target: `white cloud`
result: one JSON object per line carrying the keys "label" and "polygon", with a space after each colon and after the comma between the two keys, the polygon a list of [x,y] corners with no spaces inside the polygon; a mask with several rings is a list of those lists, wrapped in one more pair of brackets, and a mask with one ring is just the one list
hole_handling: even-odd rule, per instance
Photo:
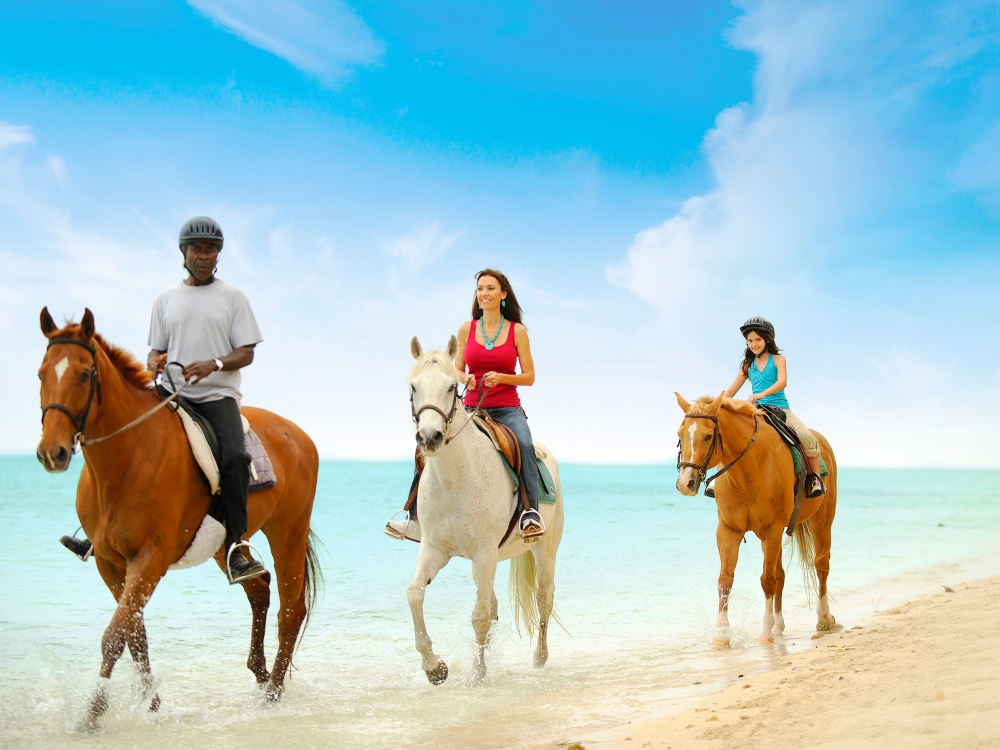
{"label": "white cloud", "polygon": [[190,5],[221,26],[253,45],[279,56],[298,68],[313,74],[326,83],[332,83],[346,75],[352,67],[377,62],[384,54],[384,44],[376,38],[364,22],[344,3],[336,0],[207,0],[189,0]]}
{"label": "white cloud", "polygon": [[410,270],[421,270],[446,253],[464,233],[463,231],[446,234],[438,221],[425,221],[406,234],[387,238],[377,235],[383,250],[389,257],[401,261]]}
{"label": "white cloud", "polygon": [[47,157],[47,165],[50,171],[61,186],[65,186],[68,181],[67,167],[64,160],[60,157],[49,153]]}
{"label": "white cloud", "polygon": [[31,127],[22,125],[14,125],[0,121],[0,151],[5,150],[11,146],[21,144],[30,144],[36,142]]}

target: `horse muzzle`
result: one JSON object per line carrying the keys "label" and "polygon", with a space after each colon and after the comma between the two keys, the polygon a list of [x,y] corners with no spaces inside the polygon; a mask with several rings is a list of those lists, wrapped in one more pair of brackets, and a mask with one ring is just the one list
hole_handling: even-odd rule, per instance
{"label": "horse muzzle", "polygon": [[426,456],[435,456],[441,449],[444,442],[444,433],[440,430],[432,428],[425,428],[417,431],[415,436],[416,442]]}
{"label": "horse muzzle", "polygon": [[64,445],[58,445],[48,449],[43,449],[40,445],[36,452],[36,457],[48,473],[60,473],[68,470],[73,453],[71,449]]}
{"label": "horse muzzle", "polygon": [[682,495],[689,496],[696,496],[701,483],[700,478],[695,470],[686,466],[680,470],[676,484],[676,488]]}

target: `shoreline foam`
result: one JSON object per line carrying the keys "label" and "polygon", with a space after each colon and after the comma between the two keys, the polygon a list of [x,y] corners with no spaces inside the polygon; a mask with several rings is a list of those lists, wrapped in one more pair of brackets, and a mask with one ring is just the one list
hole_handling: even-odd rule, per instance
{"label": "shoreline foam", "polygon": [[789,654],[780,667],[743,678],[711,695],[673,705],[662,705],[654,715],[574,740],[549,743],[543,747],[564,747],[577,741],[582,747],[621,750],[668,748],[765,747],[879,748],[1000,747],[1000,676],[995,667],[1000,661],[1000,633],[995,626],[1000,616],[1000,575],[955,586],[873,615],[865,624],[817,636],[807,651]]}

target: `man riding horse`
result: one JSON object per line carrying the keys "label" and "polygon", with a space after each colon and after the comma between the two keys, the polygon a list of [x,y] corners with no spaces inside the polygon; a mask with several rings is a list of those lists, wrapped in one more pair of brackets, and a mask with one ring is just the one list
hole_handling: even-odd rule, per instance
{"label": "man riding horse", "polygon": [[[211,218],[200,216],[187,221],[180,231],[179,244],[188,278],[156,295],[153,307],[148,344],[152,347],[146,364],[155,375],[164,370],[166,383],[156,386],[163,397],[169,396],[175,388],[171,373],[165,369],[169,362],[188,384],[184,390],[184,405],[198,411],[212,426],[218,439],[221,501],[225,515],[226,537],[230,582],[238,583],[267,573],[260,561],[246,558],[242,550],[242,537],[248,530],[247,509],[250,474],[240,410],[240,370],[253,362],[255,346],[263,340],[248,300],[243,291],[216,278],[217,262],[224,240],[220,226]],[[65,536],[59,541],[85,562],[94,550],[88,539]],[[183,365],[179,371],[174,363]]]}

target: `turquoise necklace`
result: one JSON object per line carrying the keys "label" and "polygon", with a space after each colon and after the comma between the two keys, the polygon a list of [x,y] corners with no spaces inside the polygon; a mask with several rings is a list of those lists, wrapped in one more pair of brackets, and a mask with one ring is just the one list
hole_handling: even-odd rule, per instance
{"label": "turquoise necklace", "polygon": [[492,338],[486,336],[483,320],[485,316],[481,316],[479,320],[480,330],[485,343],[484,346],[487,351],[494,349],[494,343],[502,330],[505,319],[501,312],[501,320],[496,332]]}

